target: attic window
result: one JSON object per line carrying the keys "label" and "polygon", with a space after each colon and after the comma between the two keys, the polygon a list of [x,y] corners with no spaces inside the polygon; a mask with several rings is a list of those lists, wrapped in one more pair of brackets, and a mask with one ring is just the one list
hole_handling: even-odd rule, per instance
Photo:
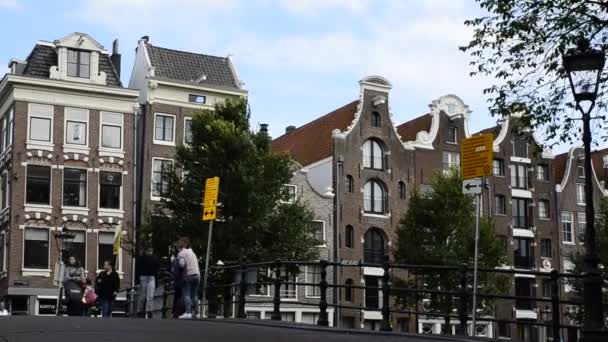
{"label": "attic window", "polygon": [[67,75],[71,77],[90,78],[90,53],[88,52],[70,49],[68,49],[67,70]]}
{"label": "attic window", "polygon": [[196,95],[190,94],[189,97],[189,102],[200,104],[205,104],[206,102],[206,96]]}
{"label": "attic window", "polygon": [[447,104],[447,110],[449,114],[454,114],[456,110],[456,107],[455,103],[451,102]]}

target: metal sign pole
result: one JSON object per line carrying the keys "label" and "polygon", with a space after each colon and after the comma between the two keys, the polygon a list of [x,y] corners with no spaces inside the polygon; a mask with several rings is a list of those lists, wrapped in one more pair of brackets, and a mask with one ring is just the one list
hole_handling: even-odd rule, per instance
{"label": "metal sign pole", "polygon": [[475,211],[476,215],[475,222],[475,241],[474,256],[473,295],[472,321],[472,328],[471,335],[475,337],[476,325],[477,293],[478,275],[478,256],[479,234],[480,236],[479,229],[480,212],[481,198],[481,193],[476,196],[476,207]]}
{"label": "metal sign pole", "polygon": [[209,263],[212,240],[213,222],[215,221],[210,219],[209,224],[208,241],[206,254],[204,274],[203,287],[201,305],[202,306],[200,311],[201,313],[201,317],[206,318],[206,309],[205,311],[206,303],[206,294],[208,278]]}

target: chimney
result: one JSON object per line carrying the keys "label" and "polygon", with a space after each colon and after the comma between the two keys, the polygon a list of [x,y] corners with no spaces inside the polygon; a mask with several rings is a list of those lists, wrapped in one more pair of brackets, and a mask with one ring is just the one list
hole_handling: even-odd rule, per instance
{"label": "chimney", "polygon": [[261,124],[260,125],[260,132],[268,133],[268,126],[270,125],[263,123]]}
{"label": "chimney", "polygon": [[116,39],[113,42],[113,47],[112,54],[110,57],[112,63],[117,72],[119,80],[121,76],[121,55],[119,52],[119,41],[120,40]]}
{"label": "chimney", "polygon": [[145,42],[143,43],[148,43],[149,41],[149,36],[147,35],[143,36],[139,39],[143,41]]}
{"label": "chimney", "polygon": [[290,125],[291,126],[287,126],[285,130],[286,135],[287,134],[295,130],[296,128],[296,126]]}

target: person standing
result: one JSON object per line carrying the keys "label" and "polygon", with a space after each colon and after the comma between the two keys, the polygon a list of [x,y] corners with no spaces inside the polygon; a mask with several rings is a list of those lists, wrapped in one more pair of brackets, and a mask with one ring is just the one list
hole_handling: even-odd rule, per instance
{"label": "person standing", "polygon": [[10,316],[10,314],[6,308],[4,302],[0,300],[0,316]]}
{"label": "person standing", "polygon": [[[148,248],[143,255],[136,260],[136,266],[139,283],[140,292],[139,301],[140,313],[142,308],[144,308],[146,318],[151,318],[152,316],[154,305],[154,296],[156,285],[156,277],[158,273],[160,265],[159,264],[159,260],[154,254],[152,249]],[[144,305],[144,300],[145,302],[145,308]]]}
{"label": "person standing", "polygon": [[67,312],[68,316],[82,316],[82,308],[83,288],[85,277],[85,273],[84,268],[80,266],[80,265],[74,256],[70,256],[64,271],[63,288],[64,286],[64,296],[66,300]]}
{"label": "person standing", "polygon": [[174,292],[173,301],[173,318],[177,318],[183,314],[184,312],[182,291],[183,285],[183,271],[180,265],[178,257],[179,250],[176,243],[173,247],[172,254],[170,261],[170,267],[171,273],[173,277],[173,288]]}
{"label": "person standing", "polygon": [[112,313],[112,305],[120,285],[120,279],[118,274],[114,269],[112,262],[106,259],[103,264],[103,269],[97,276],[95,289],[101,308],[102,317],[111,317]]}
{"label": "person standing", "polygon": [[178,242],[178,246],[181,250],[178,254],[178,258],[181,269],[182,268],[184,277],[183,281],[182,294],[184,301],[184,305],[185,313],[178,317],[181,319],[190,319],[197,316],[193,315],[193,311],[196,311],[198,301],[197,297],[198,289],[200,282],[200,274],[197,256],[196,255],[191,248],[190,241],[187,237],[182,237]]}

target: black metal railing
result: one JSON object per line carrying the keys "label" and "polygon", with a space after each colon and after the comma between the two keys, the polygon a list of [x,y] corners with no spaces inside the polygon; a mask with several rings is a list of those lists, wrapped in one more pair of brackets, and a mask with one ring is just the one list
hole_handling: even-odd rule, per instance
{"label": "black metal railing", "polygon": [[[270,320],[282,321],[282,309],[286,287],[318,287],[318,297],[313,301],[296,296],[298,300],[288,300],[291,308],[294,304],[318,308],[317,326],[326,326],[330,323],[328,309],[359,312],[381,311],[380,330],[387,331],[393,330],[391,317],[405,315],[456,321],[456,333],[460,335],[471,334],[467,328],[472,319],[472,267],[465,265],[415,265],[390,263],[386,260],[382,263],[340,263],[324,261],[314,262],[279,261],[252,263],[238,263],[215,266],[210,269],[208,293],[203,309],[209,318],[228,317],[243,319],[248,317],[247,309],[258,308],[263,304],[270,313]],[[584,275],[560,273],[556,270],[550,271],[519,270],[503,268],[478,268],[480,276],[505,276],[512,283],[536,278],[550,282],[550,297],[534,296],[531,283],[526,291],[512,291],[511,287],[503,293],[488,293],[481,285],[478,289],[478,302],[483,303],[495,302],[497,307],[501,305],[518,310],[535,311],[538,316],[537,320],[497,317],[489,304],[478,316],[476,321],[488,324],[500,324],[544,327],[548,336],[553,336],[553,341],[558,341],[564,329],[581,329],[578,325],[567,323],[562,314],[563,306],[582,306],[582,301],[570,299],[560,290],[566,279],[581,279]],[[328,277],[328,271],[336,269],[340,272],[357,267],[359,274],[364,275],[363,269],[371,269],[375,272],[364,285],[344,284],[335,284]],[[160,305],[154,308],[162,318],[171,317],[173,310],[173,279],[164,271],[161,283],[164,288],[159,295]],[[410,281],[417,273],[427,276],[452,274],[455,287],[443,289],[426,286],[424,281]],[[422,304],[439,296],[450,297],[453,301],[453,309],[448,312],[435,312]],[[140,305],[136,305],[138,288],[125,289],[128,295],[127,316],[141,316]],[[317,282],[299,281],[307,277],[292,277],[302,267],[318,267],[320,273]],[[340,293],[346,289],[363,295],[350,302],[340,301],[334,302],[328,291],[336,291]],[[403,298],[415,298],[414,303],[404,304]],[[257,280],[248,279],[248,274],[256,274]],[[263,295],[259,295],[261,288],[268,289]],[[266,272],[258,272],[261,268]]]}

